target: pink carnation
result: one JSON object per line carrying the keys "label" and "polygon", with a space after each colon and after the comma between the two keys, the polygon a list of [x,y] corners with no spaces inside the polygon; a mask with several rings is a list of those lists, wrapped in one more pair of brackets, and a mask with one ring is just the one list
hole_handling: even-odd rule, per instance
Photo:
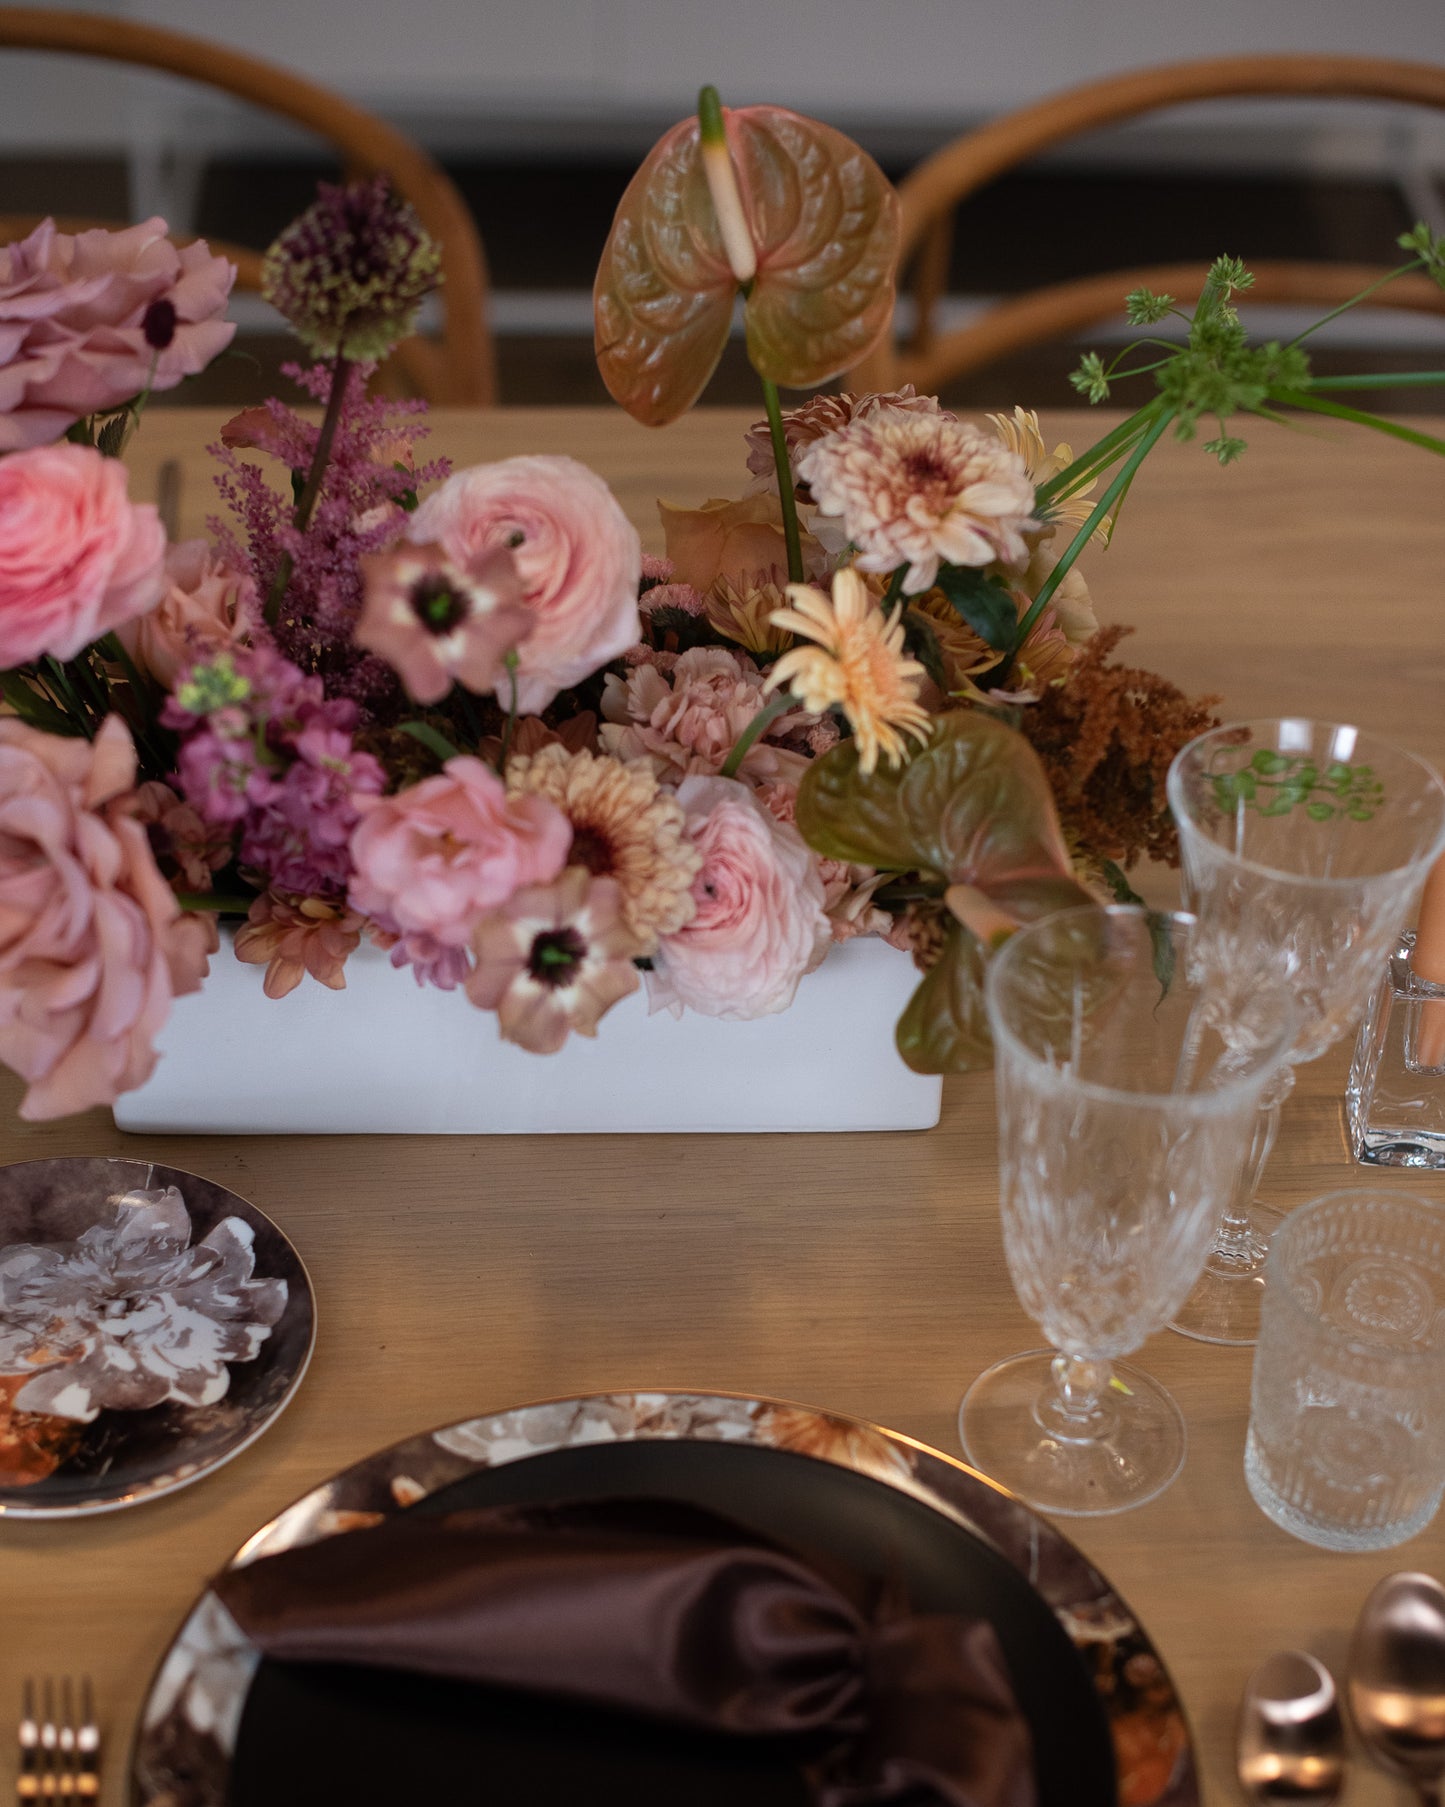
{"label": "pink carnation", "polygon": [[534,794],[509,800],[499,776],[476,757],[459,756],[448,761],[443,772],[388,797],[359,797],[353,800],[363,815],[350,840],[355,870],[348,895],[353,908],[382,922],[390,934],[426,936],[444,948],[464,948],[478,919],[506,902],[520,886],[549,882],[563,869],[571,840],[571,824],[553,804]]}
{"label": "pink carnation", "polygon": [[198,240],[180,251],[166,236],[165,221],[155,218],[122,231],[90,230],[71,237],[46,220],[23,241],[0,249],[0,452],[59,439],[76,419],[121,405],[147,388],[166,391],[202,369],[229,344],[236,327],[222,318],[236,269]]}
{"label": "pink carnation", "polygon": [[118,636],[135,664],[167,690],[172,689],[180,673],[199,660],[212,656],[243,635],[257,609],[253,579],[215,557],[204,539],[195,539],[170,546],[165,555],[165,590],[154,610],[119,627]]}
{"label": "pink carnation", "polygon": [[0,720],[0,1058],[29,1083],[19,1114],[38,1121],[107,1103],[147,1080],[155,1064],[154,1038],[168,1017],[174,996],[197,989],[206,970],[207,925],[198,917],[183,915],[154,861],[144,825],[129,812],[137,764],[129,733],[119,717],[108,717],[93,743],[46,734],[12,719]]}
{"label": "pink carnation", "polygon": [[164,589],[165,534],[155,507],[129,502],[125,466],[89,448],[69,444],[39,447],[0,458],[0,669],[12,668],[48,654],[64,662],[107,631],[152,609]]}
{"label": "pink carnation", "polygon": [[[488,554],[501,547],[513,550],[524,604],[535,620],[533,630],[518,649],[517,697],[522,713],[540,713],[559,692],[581,681],[642,637],[637,601],[642,562],[640,539],[604,482],[585,466],[566,456],[521,456],[457,472],[413,514],[406,536],[416,542],[437,541],[454,564],[474,573]],[[509,683],[503,678],[495,687],[499,701],[510,701]]]}
{"label": "pink carnation", "polygon": [[[609,672],[604,687],[600,736],[605,751],[622,760],[649,758],[658,777],[673,782],[687,775],[717,773],[738,739],[766,704],[761,673],[746,655],[721,648],[697,647],[676,656],[666,671],[662,666],[663,654],[634,666],[623,679]],[[772,743],[814,719],[799,709],[781,715],[747,752],[741,767],[750,778],[799,781],[807,763],[806,757]]]}
{"label": "pink carnation", "polygon": [[746,785],[731,779],[695,777],[683,781],[676,794],[686,816],[687,830],[704,861],[691,890],[697,909],[689,923],[662,939],[649,987],[654,1008],[680,1004],[706,1015],[742,1020],[783,1011],[792,1003],[800,978],[822,959],[831,939],[816,862],[794,827],[776,820]]}

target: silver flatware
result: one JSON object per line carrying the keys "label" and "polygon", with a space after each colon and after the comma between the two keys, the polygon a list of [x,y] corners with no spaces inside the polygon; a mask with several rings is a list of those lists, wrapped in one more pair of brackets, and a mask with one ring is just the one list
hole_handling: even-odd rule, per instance
{"label": "silver flatware", "polygon": [[1271,1656],[1255,1670],[1245,1688],[1240,1710],[1236,1754],[1238,1778],[1246,1799],[1263,1807],[1270,1803],[1292,1802],[1322,1807],[1337,1800],[1344,1778],[1344,1729],[1337,1688],[1329,1671],[1310,1654],[1288,1649]]}
{"label": "silver flatware", "polygon": [[16,1797],[20,1807],[32,1807],[32,1803],[94,1803],[99,1797],[100,1735],[94,1712],[90,1679],[84,1676],[77,1685],[67,1676],[57,1685],[48,1677],[38,1685],[28,1677],[23,1684]]}
{"label": "silver flatware", "polygon": [[1445,1588],[1427,1573],[1399,1572],[1383,1579],[1367,1597],[1356,1624],[1349,1657],[1347,1691],[1351,1716],[1359,1735],[1381,1767],[1408,1781],[1422,1807],[1441,1807],[1440,1783],[1445,1771]]}

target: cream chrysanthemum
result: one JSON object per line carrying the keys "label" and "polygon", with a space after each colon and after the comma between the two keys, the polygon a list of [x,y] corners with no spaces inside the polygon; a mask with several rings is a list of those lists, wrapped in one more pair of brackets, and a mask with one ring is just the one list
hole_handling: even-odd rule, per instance
{"label": "cream chrysanthemum", "polygon": [[916,698],[925,668],[904,654],[901,609],[887,618],[856,570],[844,567],[834,574],[831,602],[808,585],[788,585],[787,594],[793,608],[776,610],[771,617],[773,624],[816,644],[794,648],[774,665],[764,688],[789,687],[806,709],[820,713],[834,706],[841,707],[855,734],[861,771],[873,772],[881,753],[898,762],[906,752],[904,733],[926,741],[932,720]]}
{"label": "cream chrysanthemum", "polygon": [[903,594],[917,595],[933,587],[940,563],[979,568],[1000,560],[1014,566],[1028,559],[1033,492],[1021,455],[1008,449],[998,437],[971,424],[929,415],[893,413],[855,421],[811,445],[798,460],[797,475],[809,485],[821,515],[841,517],[848,540],[858,548],[857,569],[881,574],[907,565]]}
{"label": "cream chrysanthemum", "polygon": [[684,813],[672,794],[661,789],[648,765],[551,745],[529,757],[513,758],[507,768],[508,795],[537,794],[552,802],[571,822],[574,834],[567,864],[585,867],[592,875],[616,880],[621,894],[620,913],[641,954],[653,950],[659,936],[673,933],[690,920],[696,908],[690,890],[702,859],[684,832]]}

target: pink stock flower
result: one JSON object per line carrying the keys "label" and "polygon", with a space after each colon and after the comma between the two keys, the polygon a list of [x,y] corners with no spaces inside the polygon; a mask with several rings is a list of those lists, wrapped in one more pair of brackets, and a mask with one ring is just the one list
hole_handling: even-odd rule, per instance
{"label": "pink stock flower", "polygon": [[697,910],[689,923],[662,940],[649,987],[654,1009],[682,1005],[706,1015],[742,1020],[780,1012],[792,1003],[800,978],[823,958],[832,933],[815,860],[795,829],[774,817],[748,786],[730,779],[695,777],[683,781],[676,794],[686,816],[688,834],[702,854],[702,868],[692,887]]}
{"label": "pink stock flower", "polygon": [[[533,617],[533,630],[519,649],[517,692],[520,711],[539,714],[559,692],[577,683],[641,638],[637,601],[642,562],[640,540],[605,483],[583,464],[566,456],[520,456],[458,472],[416,509],[406,533],[413,542],[438,542],[455,565],[472,573],[487,554],[506,547],[514,553],[524,604]],[[506,679],[495,687],[499,702],[511,700]]]}
{"label": "pink stock flower", "polygon": [[79,418],[122,405],[146,389],[167,390],[204,368],[229,344],[236,327],[222,318],[235,274],[234,267],[199,241],[179,250],[166,236],[165,221],[155,218],[121,231],[92,229],[71,237],[46,220],[21,242],[0,248],[0,452],[56,440]]}
{"label": "pink stock flower", "polygon": [[127,471],[118,461],[77,445],[41,446],[0,458],[0,669],[10,669],[46,654],[66,661],[111,629],[153,608],[164,588],[165,533],[154,506],[132,504],[127,497]]}
{"label": "pink stock flower", "polygon": [[443,699],[456,681],[474,693],[486,692],[499,678],[504,655],[518,646],[532,628],[533,616],[520,602],[520,586],[512,553],[503,547],[476,561],[468,572],[455,566],[440,547],[404,542],[391,550],[361,559],[365,599],[354,630],[354,641],[388,661],[413,699],[426,705]]}
{"label": "pink stock flower", "polygon": [[[666,673],[655,663],[637,664],[624,678],[608,673],[602,700],[601,742],[607,752],[622,760],[648,758],[658,778],[674,781],[688,775],[717,773],[738,738],[766,704],[761,673],[747,656],[723,648],[697,647],[677,656]],[[742,769],[756,780],[790,777],[796,784],[807,764],[804,756],[771,743],[810,721],[802,711],[791,711],[776,720],[745,756]]]}
{"label": "pink stock flower", "polygon": [[348,896],[352,907],[400,935],[425,934],[448,949],[465,947],[479,918],[506,902],[519,887],[550,881],[564,867],[572,833],[567,819],[553,804],[534,794],[509,800],[500,778],[477,758],[463,755],[449,760],[441,773],[388,797],[357,799],[363,815],[350,840],[355,869]]}
{"label": "pink stock flower", "polygon": [[13,719],[0,720],[0,1057],[29,1083],[19,1113],[27,1120],[43,1120],[106,1103],[147,1080],[156,1062],[154,1039],[170,1013],[173,996],[197,989],[206,971],[207,928],[200,919],[182,914],[152,855],[144,825],[129,812],[137,762],[128,731],[119,717],[108,716],[93,743],[45,734]]}
{"label": "pink stock flower", "polygon": [[203,538],[172,545],[165,554],[166,586],[156,608],[119,626],[116,633],[134,663],[164,688],[170,690],[183,670],[244,636],[258,608],[253,579],[214,556]]}

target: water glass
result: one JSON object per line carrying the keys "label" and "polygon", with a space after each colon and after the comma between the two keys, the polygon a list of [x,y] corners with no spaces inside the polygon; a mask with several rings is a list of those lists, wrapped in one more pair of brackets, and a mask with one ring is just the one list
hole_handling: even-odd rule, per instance
{"label": "water glass", "polygon": [[1305,1541],[1330,1549],[1357,1551],[1388,1548],[1415,1535],[1432,1520],[1445,1489],[1445,1207],[1413,1193],[1384,1188],[1337,1191],[1291,1213],[1272,1239],[1261,1329],[1255,1356],[1245,1471],[1253,1498],[1275,1523]]}
{"label": "water glass", "polygon": [[1203,989],[1197,981],[1195,919],[1128,908],[1061,912],[1017,933],[990,959],[985,998],[994,1041],[1003,1235],[1009,1270],[1020,1301],[1053,1345],[996,1364],[974,1382],[960,1407],[960,1437],[973,1464],[1046,1511],[1078,1515],[1116,1512],[1154,1497],[1176,1476],[1186,1452],[1183,1422],[1171,1396],[1149,1376],[1115,1362],[1165,1325],[1196,1279],[1237,1176],[1262,1090],[1282,1062],[1294,1024],[1288,999],[1261,974],[1232,994]]}

